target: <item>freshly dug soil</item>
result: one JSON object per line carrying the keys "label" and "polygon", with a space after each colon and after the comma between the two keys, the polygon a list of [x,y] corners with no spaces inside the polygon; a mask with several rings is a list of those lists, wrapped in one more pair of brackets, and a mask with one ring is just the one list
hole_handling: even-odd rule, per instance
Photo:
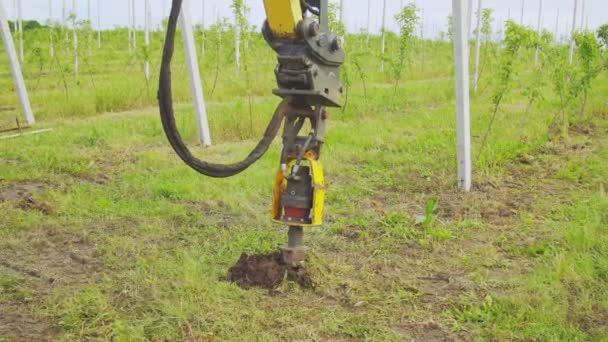
{"label": "freshly dug soil", "polygon": [[44,191],[46,187],[45,183],[25,181],[17,183],[11,183],[3,184],[0,179],[0,203],[9,201],[16,202],[16,206],[24,210],[36,210],[41,212],[44,214],[48,214],[52,213],[52,208],[46,203],[35,200],[33,196],[37,193]]}
{"label": "freshly dug soil", "polygon": [[285,279],[292,281],[307,289],[314,288],[315,285],[309,274],[304,267],[298,267],[294,268],[284,264],[282,260],[281,252],[279,251],[265,255],[261,254],[255,255],[242,254],[237,263],[229,269],[229,273],[227,280],[232,282],[244,289],[260,288],[272,290],[278,288]]}

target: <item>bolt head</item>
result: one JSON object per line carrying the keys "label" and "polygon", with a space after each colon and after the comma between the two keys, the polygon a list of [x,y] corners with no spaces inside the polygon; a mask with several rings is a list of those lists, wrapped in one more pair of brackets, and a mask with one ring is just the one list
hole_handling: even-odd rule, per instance
{"label": "bolt head", "polygon": [[323,34],[318,37],[316,42],[319,47],[323,47],[327,45],[329,43],[328,38],[326,34]]}
{"label": "bolt head", "polygon": [[313,37],[317,36],[320,32],[320,27],[319,23],[315,22],[314,22],[309,25],[309,35]]}
{"label": "bolt head", "polygon": [[342,49],[343,45],[343,39],[340,37],[336,37],[332,42],[332,49],[333,51],[337,51],[341,49]]}

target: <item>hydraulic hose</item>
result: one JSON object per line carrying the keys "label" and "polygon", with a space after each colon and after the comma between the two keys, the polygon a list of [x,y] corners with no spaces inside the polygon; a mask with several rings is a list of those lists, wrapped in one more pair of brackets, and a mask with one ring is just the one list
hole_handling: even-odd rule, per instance
{"label": "hydraulic hose", "polygon": [[210,163],[196,158],[190,151],[184,142],[176,126],[172,95],[171,61],[173,57],[178,18],[182,7],[182,0],[173,0],[167,28],[160,71],[158,98],[161,120],[166,136],[172,147],[181,159],[191,168],[204,175],[216,178],[224,178],[233,176],[244,171],[264,155],[280,129],[282,121],[289,107],[289,98],[283,100],[277,108],[261,140],[249,155],[241,162],[226,165]]}

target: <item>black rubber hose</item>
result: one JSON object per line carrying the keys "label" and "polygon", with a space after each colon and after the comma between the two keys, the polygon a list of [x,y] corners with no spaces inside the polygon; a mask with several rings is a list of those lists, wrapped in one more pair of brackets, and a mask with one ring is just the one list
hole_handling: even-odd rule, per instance
{"label": "black rubber hose", "polygon": [[247,158],[240,162],[228,165],[208,163],[194,157],[184,142],[178,131],[175,120],[172,96],[171,75],[171,63],[174,52],[175,38],[178,19],[182,5],[182,0],[173,0],[167,28],[160,71],[158,98],[161,119],[164,131],[171,145],[180,158],[191,168],[204,175],[217,178],[231,177],[244,171],[264,155],[279,131],[283,119],[289,107],[289,99],[283,100],[275,112],[265,132],[264,136]]}

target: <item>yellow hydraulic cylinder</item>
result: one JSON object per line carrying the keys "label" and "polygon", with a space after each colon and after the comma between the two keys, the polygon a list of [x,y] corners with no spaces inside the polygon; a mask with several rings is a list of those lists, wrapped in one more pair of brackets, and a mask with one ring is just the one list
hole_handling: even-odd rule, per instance
{"label": "yellow hydraulic cylinder", "polygon": [[303,18],[302,10],[300,0],[264,0],[264,2],[268,23],[271,31],[274,37],[280,39],[292,39],[296,38],[296,29],[298,24]]}

